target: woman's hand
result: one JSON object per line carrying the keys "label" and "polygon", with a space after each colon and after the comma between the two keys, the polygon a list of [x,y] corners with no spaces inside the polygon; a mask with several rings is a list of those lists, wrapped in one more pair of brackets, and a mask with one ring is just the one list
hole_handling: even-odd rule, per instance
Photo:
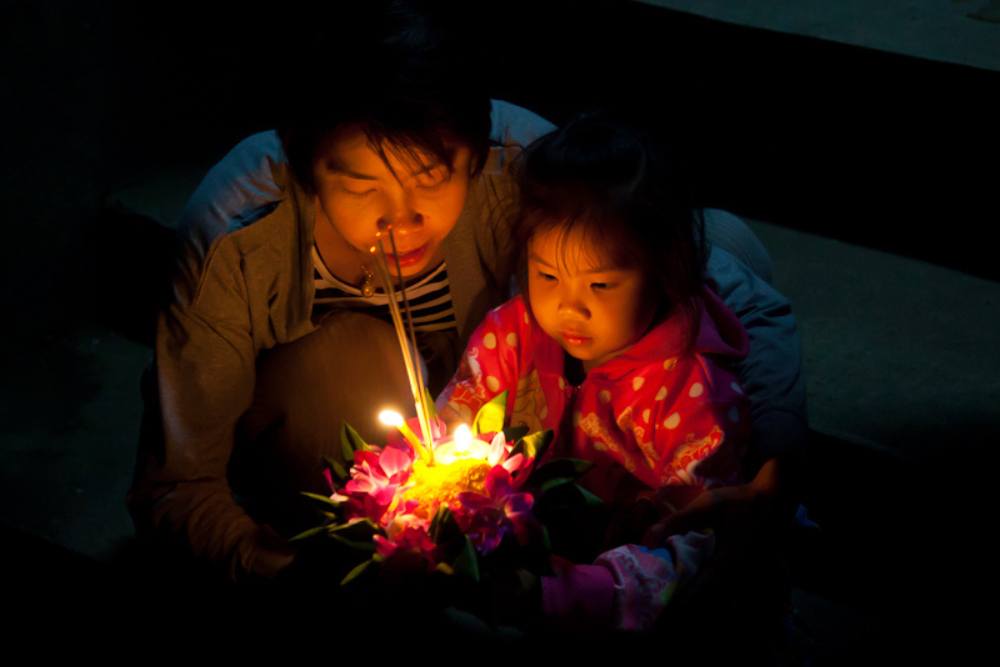
{"label": "woman's hand", "polygon": [[713,529],[722,539],[728,534],[748,534],[760,535],[764,532],[773,532],[786,524],[792,517],[797,506],[796,496],[788,479],[788,462],[778,458],[767,460],[752,481],[745,484],[706,490],[685,507],[655,524],[647,530],[642,543],[649,547],[659,547],[671,535],[684,533],[694,530]]}

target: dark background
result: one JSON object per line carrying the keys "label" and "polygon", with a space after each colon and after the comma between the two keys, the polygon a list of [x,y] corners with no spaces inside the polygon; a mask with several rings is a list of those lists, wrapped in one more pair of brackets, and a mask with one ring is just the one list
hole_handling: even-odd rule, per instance
{"label": "dark background", "polygon": [[[496,96],[529,107],[559,123],[575,110],[610,102],[631,108],[681,146],[690,161],[699,200],[758,219],[930,261],[996,281],[1000,272],[991,241],[1000,213],[1000,132],[999,73],[735,26],[631,2],[489,2],[491,22],[478,25],[483,45],[495,46],[481,64]],[[88,366],[96,361],[77,352],[77,325],[92,316],[104,284],[94,278],[104,255],[101,204],[113,188],[171,164],[212,164],[243,136],[272,127],[287,90],[288,55],[304,22],[335,20],[331,13],[299,0],[272,4],[265,12],[252,12],[246,4],[89,2],[6,2],[0,24],[0,104],[6,128],[1,178],[5,220],[0,290],[2,311],[13,319],[0,351],[3,372],[15,399],[0,402],[3,430],[45,422],[50,434],[71,434],[77,426],[75,407],[99,391]],[[909,564],[897,574],[900,599],[913,588],[921,566]],[[19,565],[38,564],[40,551],[31,540],[20,543]],[[87,566],[62,554],[47,566],[74,574]],[[866,585],[846,578],[825,582],[828,591]],[[886,479],[899,472],[872,467],[867,474]],[[918,504],[925,488],[907,487]]]}
{"label": "dark background", "polygon": [[[1000,102],[988,91],[1000,89],[1000,73],[737,26],[631,2],[514,2],[487,4],[494,22],[469,27],[482,32],[481,43],[493,46],[482,63],[496,96],[527,106],[558,122],[577,109],[611,103],[632,108],[687,147],[701,199],[750,216],[933,261],[982,276],[1000,277],[980,240],[1000,214],[995,188],[1000,184]],[[135,149],[143,147],[161,160],[212,147],[221,150],[252,130],[269,128],[282,95],[283,69],[293,65],[281,59],[305,20],[327,21],[318,8],[293,17],[290,12],[268,16],[224,9],[191,15],[173,9],[116,5],[112,59],[119,98],[114,123],[115,160],[140,159]]]}

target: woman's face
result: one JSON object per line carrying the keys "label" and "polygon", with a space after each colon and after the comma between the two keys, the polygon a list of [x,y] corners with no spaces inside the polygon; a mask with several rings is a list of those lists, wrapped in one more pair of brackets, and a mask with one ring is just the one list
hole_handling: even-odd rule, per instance
{"label": "woman's face", "polygon": [[313,173],[319,209],[317,224],[331,224],[339,251],[367,253],[376,240],[376,232],[391,225],[394,232],[397,256],[392,256],[392,248],[385,242],[390,272],[396,273],[395,260],[398,259],[402,277],[416,275],[430,267],[442,257],[441,244],[456,223],[463,209],[469,185],[471,152],[466,146],[456,146],[452,165],[443,164],[432,155],[419,151],[411,155],[391,145],[383,145],[386,160],[373,149],[361,128],[349,128],[330,135],[320,147],[313,165]]}

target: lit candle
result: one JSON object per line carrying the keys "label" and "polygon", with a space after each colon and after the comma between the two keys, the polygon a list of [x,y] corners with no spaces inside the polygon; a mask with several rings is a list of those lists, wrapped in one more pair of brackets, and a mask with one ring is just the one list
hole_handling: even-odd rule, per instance
{"label": "lit candle", "polygon": [[467,425],[461,424],[455,428],[450,441],[443,442],[436,447],[435,460],[439,463],[446,465],[456,461],[473,459],[486,461],[489,455],[490,445],[473,436],[471,431]]}
{"label": "lit candle", "polygon": [[388,409],[384,409],[378,415],[378,419],[384,424],[388,426],[395,427],[406,440],[410,443],[414,450],[419,455],[425,455],[425,450],[415,433],[406,423],[401,414],[395,411]]}

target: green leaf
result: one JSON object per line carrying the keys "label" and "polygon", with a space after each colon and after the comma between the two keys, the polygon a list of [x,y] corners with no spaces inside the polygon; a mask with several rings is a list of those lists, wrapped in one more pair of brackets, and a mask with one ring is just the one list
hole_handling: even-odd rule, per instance
{"label": "green leaf", "polygon": [[431,395],[429,390],[425,386],[424,391],[424,403],[427,407],[429,415],[431,419],[437,417],[436,405],[432,396]]}
{"label": "green leaf", "polygon": [[544,431],[538,431],[523,437],[517,442],[512,450],[511,455],[520,453],[527,457],[538,461],[542,459],[550,444],[553,438],[553,431],[549,429]]}
{"label": "green leaf", "polygon": [[587,507],[592,508],[600,507],[605,504],[603,500],[578,484],[574,484],[576,489],[582,497]]}
{"label": "green leaf", "polygon": [[342,482],[349,479],[349,472],[342,463],[330,457],[324,457],[325,462],[332,471],[334,476],[337,480]]}
{"label": "green leaf", "polygon": [[465,536],[465,542],[464,547],[456,559],[453,566],[455,573],[467,576],[477,583],[480,581],[480,577],[478,559],[474,546],[468,536]]}
{"label": "green leaf", "polygon": [[363,551],[371,552],[375,550],[375,544],[371,541],[366,542],[350,540],[339,535],[334,532],[328,531],[329,537],[334,540],[352,549]]}
{"label": "green leaf", "polygon": [[370,519],[366,517],[354,518],[347,521],[346,523],[335,526],[330,529],[330,532],[338,532],[344,530],[356,528],[357,526],[361,526],[369,528],[372,534],[380,530],[379,526]]}
{"label": "green leaf", "polygon": [[475,418],[471,429],[474,435],[478,435],[482,433],[486,433],[502,431],[505,415],[508,393],[506,390],[481,407]]}
{"label": "green leaf", "polygon": [[536,468],[529,479],[528,484],[535,486],[544,485],[548,480],[561,477],[577,479],[593,468],[594,462],[579,459],[564,458],[550,461]]}
{"label": "green leaf", "polygon": [[432,520],[429,532],[430,537],[438,547],[442,560],[446,562],[453,561],[465,547],[465,536],[454,517],[453,513],[446,506],[440,508]]}
{"label": "green leaf", "polygon": [[548,480],[541,485],[541,493],[544,494],[549,492],[555,488],[574,483],[574,478],[566,477],[556,477]]}
{"label": "green leaf", "polygon": [[330,506],[334,508],[339,508],[341,504],[334,501],[329,497],[318,494],[307,492],[299,492],[304,496]]}
{"label": "green leaf", "polygon": [[511,426],[505,427],[503,430],[505,438],[508,442],[517,442],[526,436],[529,431],[529,427],[523,425]]}
{"label": "green leaf", "polygon": [[341,580],[340,585],[344,586],[358,577],[373,563],[374,559],[370,559],[365,561],[364,561],[354,568]]}
{"label": "green leaf", "polygon": [[345,422],[341,425],[341,431],[340,435],[342,451],[345,462],[353,462],[354,458],[354,452],[359,451],[363,451],[367,448],[367,444],[354,428]]}
{"label": "green leaf", "polygon": [[306,530],[290,538],[288,542],[300,541],[319,534],[327,530],[327,526],[323,525]]}

